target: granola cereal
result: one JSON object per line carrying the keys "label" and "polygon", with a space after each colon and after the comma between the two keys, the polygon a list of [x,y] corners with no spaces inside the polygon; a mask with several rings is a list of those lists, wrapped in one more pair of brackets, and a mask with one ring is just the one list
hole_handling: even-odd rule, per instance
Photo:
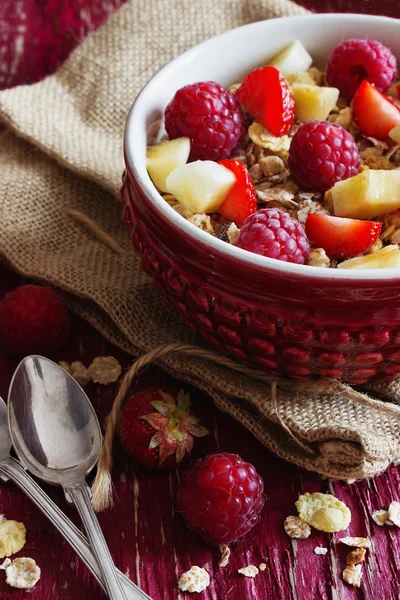
{"label": "granola cereal", "polygon": [[0,570],[6,570],[6,569],[11,563],[12,562],[10,558],[5,558],[3,562],[0,566]]}
{"label": "granola cereal", "polygon": [[259,573],[259,569],[256,566],[252,565],[247,565],[249,566],[239,569],[238,568],[238,573],[241,574],[246,577],[253,578]]}
{"label": "granola cereal", "polygon": [[290,515],[286,518],[284,522],[284,528],[286,533],[292,538],[300,539],[304,539],[308,538],[311,534],[311,530],[310,526],[299,517]]}
{"label": "granola cereal", "polygon": [[260,124],[254,121],[252,125],[249,127],[248,134],[251,140],[257,145],[261,147],[277,153],[287,153],[290,147],[291,140],[289,136],[285,135],[278,137],[275,136],[268,131]]}
{"label": "granola cereal", "polygon": [[345,582],[355,587],[360,587],[361,583],[362,571],[362,567],[361,563],[356,565],[349,565],[344,569],[343,574],[343,578]]}
{"label": "granola cereal", "polygon": [[265,571],[267,567],[266,563],[260,563],[259,568],[258,566],[259,571],[263,572],[264,571]]}
{"label": "granola cereal", "polygon": [[20,589],[32,589],[41,577],[41,570],[33,558],[22,557],[14,559],[6,569],[6,583],[12,587]]}
{"label": "granola cereal", "polygon": [[330,265],[330,260],[326,253],[324,249],[320,248],[316,248],[311,250],[306,264],[313,266],[316,266],[324,268],[328,268]]}
{"label": "granola cereal", "polygon": [[296,218],[304,225],[309,214],[329,214],[328,210],[323,207],[321,203],[311,197],[306,197],[304,196],[300,199],[291,215]]}
{"label": "granola cereal", "polygon": [[340,542],[348,546],[355,548],[364,548],[366,549],[371,547],[371,542],[368,538],[358,537],[343,537],[345,538],[340,538],[339,541]]}
{"label": "granola cereal", "polygon": [[223,543],[219,545],[219,549],[221,553],[221,557],[219,563],[219,567],[224,567],[228,565],[231,552],[230,547]]}
{"label": "granola cereal", "polygon": [[185,592],[187,591],[191,593],[195,592],[199,593],[203,591],[208,587],[210,583],[210,579],[209,574],[206,569],[196,566],[192,566],[190,570],[182,574],[178,582],[178,586],[181,592]]}
{"label": "granola cereal", "polygon": [[258,163],[261,170],[262,175],[267,178],[272,176],[278,174],[282,173],[286,168],[285,164],[282,159],[278,156],[272,155],[268,156],[261,157]]}
{"label": "granola cereal", "polygon": [[232,222],[227,230],[227,237],[230,244],[235,244],[240,232],[240,230],[236,225],[236,224]]}
{"label": "granola cereal", "polygon": [[366,552],[366,548],[360,547],[353,549],[348,555],[347,554],[346,561],[347,565],[353,565],[361,563],[364,560]]}
{"label": "granola cereal", "polygon": [[389,515],[387,510],[378,510],[371,514],[372,518],[377,525],[382,526],[386,525],[393,526],[393,522],[389,519]]}
{"label": "granola cereal", "polygon": [[400,527],[400,503],[396,501],[392,501],[388,509],[388,517],[389,519],[395,526]]}
{"label": "granola cereal", "polygon": [[0,522],[0,558],[8,557],[20,551],[25,546],[26,540],[26,529],[23,523],[12,520],[2,519]]}
{"label": "granola cereal", "polygon": [[347,528],[351,520],[351,513],[347,506],[342,502],[330,494],[317,493],[306,493],[300,496],[295,504],[300,516],[305,522],[319,530],[329,532],[335,532],[343,530]]}
{"label": "granola cereal", "polygon": [[94,383],[105,385],[115,382],[120,376],[122,371],[122,367],[114,357],[108,356],[106,357],[97,357],[88,368],[90,375]]}
{"label": "granola cereal", "polygon": [[213,233],[214,229],[212,225],[211,218],[209,215],[202,213],[204,214],[196,214],[191,217],[188,218],[188,221],[200,229],[209,233]]}

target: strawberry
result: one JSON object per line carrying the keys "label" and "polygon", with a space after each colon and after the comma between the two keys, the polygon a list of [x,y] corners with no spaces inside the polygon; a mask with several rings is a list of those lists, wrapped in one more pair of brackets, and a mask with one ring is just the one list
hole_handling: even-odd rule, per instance
{"label": "strawberry", "polygon": [[226,198],[218,209],[218,212],[225,218],[234,222],[241,227],[248,216],[257,211],[257,204],[256,193],[253,181],[246,167],[240,160],[219,160],[219,164],[224,166],[232,172],[236,178],[236,182],[230,190]]}
{"label": "strawberry", "polygon": [[124,406],[120,419],[119,430],[122,442],[125,448],[139,463],[152,468],[171,468],[179,464],[191,451],[193,447],[194,437],[202,437],[208,434],[208,430],[199,424],[199,420],[190,413],[190,397],[181,389],[178,393],[176,390],[148,388],[133,395]]}
{"label": "strawberry", "polygon": [[307,236],[311,244],[315,247],[323,248],[330,257],[337,258],[349,258],[362,254],[372,246],[378,238],[383,224],[377,222],[338,217],[322,214],[309,214],[306,221],[305,228]]}
{"label": "strawberry", "polygon": [[380,139],[388,137],[389,131],[395,127],[400,121],[400,111],[394,103],[377,89],[375,85],[364,79],[354,95],[352,106],[354,121],[359,128],[362,134]]}
{"label": "strawberry", "polygon": [[282,74],[275,67],[267,66],[260,69],[255,70],[246,75],[236,94],[240,102],[256,121],[260,123],[271,132],[274,136],[281,136],[289,132],[294,119],[294,101],[287,83]]}

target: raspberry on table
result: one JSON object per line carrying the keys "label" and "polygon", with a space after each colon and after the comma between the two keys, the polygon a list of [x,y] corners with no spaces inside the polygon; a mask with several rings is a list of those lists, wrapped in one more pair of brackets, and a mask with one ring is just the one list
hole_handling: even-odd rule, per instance
{"label": "raspberry on table", "polygon": [[183,481],[177,496],[178,508],[192,529],[199,533],[208,544],[215,545],[222,543],[229,544],[240,538],[256,524],[264,504],[264,483],[252,465],[246,462],[238,455],[226,453],[219,453],[197,461],[193,467],[184,474]]}
{"label": "raspberry on table", "polygon": [[312,120],[302,125],[294,135],[290,147],[288,165],[293,179],[301,188],[319,191],[326,191],[334,186],[338,182],[354,176],[358,173],[361,161],[357,145],[352,135],[341,126],[327,121]]}
{"label": "raspberry on table", "polygon": [[239,101],[235,95],[216,82],[207,81],[187,85],[178,90],[167,106],[165,112],[165,128],[171,140],[180,137],[188,137],[191,141],[191,150],[190,159],[219,160],[228,158],[242,136],[245,132],[245,119]]}
{"label": "raspberry on table", "polygon": [[260,210],[247,218],[240,232],[236,245],[241,248],[267,257],[291,263],[304,264],[310,252],[310,246],[306,235],[299,221],[280,210],[276,208],[269,208]]}
{"label": "raspberry on table", "polygon": [[19,357],[31,354],[48,354],[57,351],[67,342],[70,330],[70,319],[69,314],[60,297],[51,288],[35,285],[24,285],[6,294],[0,306],[0,348],[7,354]]}
{"label": "raspberry on table", "polygon": [[362,39],[349,39],[336,47],[329,56],[327,65],[326,78],[329,85],[338,88],[343,96],[351,99],[364,79],[374,84],[382,92],[387,91],[396,79],[397,73],[396,59],[391,50],[378,41]]}

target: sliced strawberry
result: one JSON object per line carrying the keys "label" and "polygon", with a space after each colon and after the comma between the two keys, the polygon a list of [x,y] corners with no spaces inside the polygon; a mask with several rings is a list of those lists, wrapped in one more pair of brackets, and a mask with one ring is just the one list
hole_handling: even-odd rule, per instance
{"label": "sliced strawberry", "polygon": [[230,190],[226,198],[218,210],[219,214],[227,219],[235,222],[240,228],[248,216],[257,211],[257,203],[255,187],[251,177],[246,167],[240,160],[227,160],[219,161],[220,164],[232,171],[236,178],[236,182]]}
{"label": "sliced strawberry", "polygon": [[254,119],[265,127],[275,136],[280,136],[288,133],[292,125],[294,118],[294,101],[287,83],[282,74],[275,67],[267,66],[260,69],[255,70],[246,75],[236,94],[244,108],[249,112]]}
{"label": "sliced strawberry", "polygon": [[380,139],[388,137],[389,131],[397,125],[400,121],[400,111],[394,103],[377,89],[374,84],[364,80],[359,87],[354,95],[352,107],[354,120],[363,135],[374,137]]}
{"label": "sliced strawberry", "polygon": [[378,238],[383,224],[377,222],[367,221],[338,217],[322,214],[309,214],[306,221],[305,228],[307,236],[311,244],[315,247],[323,248],[329,257],[338,258],[350,258],[362,254],[370,248]]}

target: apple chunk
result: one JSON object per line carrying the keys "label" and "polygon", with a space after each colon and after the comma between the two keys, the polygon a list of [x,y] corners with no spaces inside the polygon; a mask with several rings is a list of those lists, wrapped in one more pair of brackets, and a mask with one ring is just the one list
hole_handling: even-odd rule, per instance
{"label": "apple chunk", "polygon": [[368,255],[352,258],[343,262],[338,264],[337,268],[342,269],[364,269],[387,268],[400,268],[400,248],[396,245],[389,245],[374,253]]}
{"label": "apple chunk", "polygon": [[331,87],[322,87],[314,85],[295,83],[291,86],[292,95],[295,102],[295,118],[304,123],[310,120],[325,120],[331,111],[336,105],[339,95],[339,89]]}
{"label": "apple chunk", "polygon": [[178,167],[183,165],[187,162],[190,152],[191,146],[189,138],[184,137],[162,142],[158,144],[147,148],[147,153],[146,164],[148,172],[154,184],[163,192],[167,192],[166,185],[166,180],[169,174]]}
{"label": "apple chunk", "polygon": [[295,40],[288,46],[272,58],[268,64],[279,70],[283,75],[292,74],[303,71],[307,71],[312,64],[313,59],[299,40]]}
{"label": "apple chunk", "polygon": [[395,210],[400,208],[400,170],[374,170],[370,169],[362,172],[357,175],[335,184],[330,190],[332,197],[333,208],[335,216],[359,219],[370,219]]}
{"label": "apple chunk", "polygon": [[236,179],[232,171],[221,165],[212,161],[196,161],[177,168],[168,176],[166,183],[167,191],[174,195],[184,210],[186,216],[197,213],[209,213],[216,212],[225,199],[228,193],[235,183]]}

